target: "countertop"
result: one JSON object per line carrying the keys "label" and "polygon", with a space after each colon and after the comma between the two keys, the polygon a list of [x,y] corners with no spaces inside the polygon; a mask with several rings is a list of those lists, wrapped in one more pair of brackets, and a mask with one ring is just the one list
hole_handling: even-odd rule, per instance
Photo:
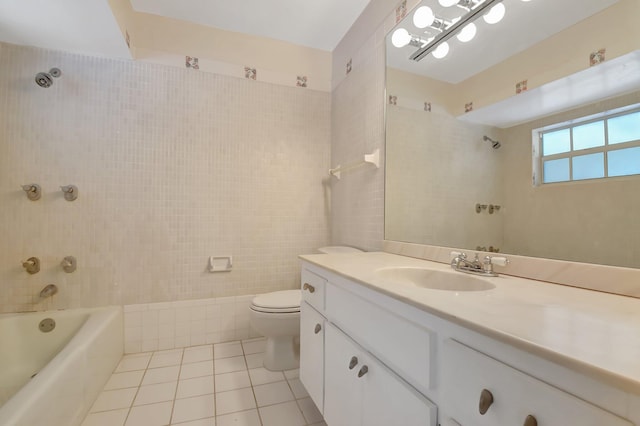
{"label": "countertop", "polygon": [[392,267],[415,267],[451,271],[450,265],[381,252],[303,255],[301,259],[409,304],[430,313],[597,379],[625,391],[640,395],[640,299],[598,292],[504,275],[482,278],[494,284],[496,288],[485,291],[456,292],[421,288],[384,279],[375,273],[377,269]]}

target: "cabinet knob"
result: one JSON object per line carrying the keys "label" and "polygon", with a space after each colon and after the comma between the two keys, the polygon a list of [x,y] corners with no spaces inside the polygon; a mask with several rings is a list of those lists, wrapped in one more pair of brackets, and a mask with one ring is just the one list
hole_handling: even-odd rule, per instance
{"label": "cabinet knob", "polygon": [[315,291],[315,287],[309,284],[310,283],[305,283],[303,286],[303,290],[306,290],[310,292],[310,293],[314,293]]}
{"label": "cabinet knob", "polygon": [[352,370],[358,363],[358,358],[355,356],[353,356],[350,361],[349,365],[349,369]]}
{"label": "cabinet knob", "polygon": [[479,405],[479,412],[482,416],[483,415],[488,411],[489,407],[493,404],[494,400],[492,393],[486,389],[483,389],[480,396]]}
{"label": "cabinet knob", "polygon": [[536,426],[538,425],[537,420],[534,416],[530,415],[529,414],[526,418],[523,426]]}
{"label": "cabinet knob", "polygon": [[317,334],[321,331],[322,328],[320,324],[316,324],[315,328],[314,329],[314,333]]}
{"label": "cabinet knob", "polygon": [[358,373],[358,378],[360,378],[367,374],[368,370],[368,366],[364,365],[365,366],[362,366]]}

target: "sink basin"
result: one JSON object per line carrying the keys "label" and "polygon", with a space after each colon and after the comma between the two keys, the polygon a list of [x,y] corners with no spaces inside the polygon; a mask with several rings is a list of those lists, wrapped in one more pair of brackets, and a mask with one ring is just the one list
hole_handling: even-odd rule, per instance
{"label": "sink basin", "polygon": [[467,291],[486,291],[496,287],[486,279],[463,273],[452,271],[445,271],[422,268],[408,267],[391,267],[376,270],[375,274],[388,281],[399,284],[411,285],[422,288],[440,290],[460,292]]}

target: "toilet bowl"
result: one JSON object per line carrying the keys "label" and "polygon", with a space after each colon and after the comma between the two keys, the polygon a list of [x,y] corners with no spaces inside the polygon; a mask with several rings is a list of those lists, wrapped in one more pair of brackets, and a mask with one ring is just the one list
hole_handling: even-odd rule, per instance
{"label": "toilet bowl", "polygon": [[264,367],[269,370],[276,371],[295,369],[299,366],[300,305],[301,297],[301,290],[293,290],[279,291],[258,295],[252,301],[250,308],[250,321],[255,330],[267,338],[264,359]]}
{"label": "toilet bowl", "polygon": [[[276,371],[295,369],[299,367],[300,306],[301,300],[301,289],[260,294],[253,298],[250,308],[250,320],[254,330],[267,338],[263,364],[266,369]],[[331,246],[318,249],[320,253],[329,254],[352,253],[362,251],[356,248],[340,246]]]}

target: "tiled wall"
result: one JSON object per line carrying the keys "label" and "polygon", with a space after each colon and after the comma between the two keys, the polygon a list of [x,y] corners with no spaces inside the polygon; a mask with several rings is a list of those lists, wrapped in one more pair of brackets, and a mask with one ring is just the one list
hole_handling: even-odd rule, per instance
{"label": "tiled wall", "polygon": [[134,353],[185,347],[216,343],[233,340],[240,340],[259,336],[252,329],[250,325],[249,306],[253,295],[240,296],[144,304],[124,305],[124,347],[125,353]]}
{"label": "tiled wall", "polygon": [[[329,242],[328,212],[323,181],[330,166],[330,94],[299,87],[287,87],[152,64],[92,57],[0,44],[0,231],[0,312],[52,309],[113,304],[133,304],[240,296],[296,287],[299,273],[297,254],[311,252]],[[233,255],[233,272],[208,274],[206,261],[210,255]],[[63,72],[50,88],[42,89],[33,82],[35,74],[58,66]],[[42,185],[43,195],[39,201],[29,201],[19,186],[33,182]],[[42,270],[33,276],[25,273],[20,261],[35,255],[42,260]],[[78,270],[70,274],[63,272],[59,262],[68,254],[78,257]],[[59,185],[77,184],[80,198],[72,202],[65,201]],[[51,282],[61,289],[53,298],[39,300],[38,291]]]}

